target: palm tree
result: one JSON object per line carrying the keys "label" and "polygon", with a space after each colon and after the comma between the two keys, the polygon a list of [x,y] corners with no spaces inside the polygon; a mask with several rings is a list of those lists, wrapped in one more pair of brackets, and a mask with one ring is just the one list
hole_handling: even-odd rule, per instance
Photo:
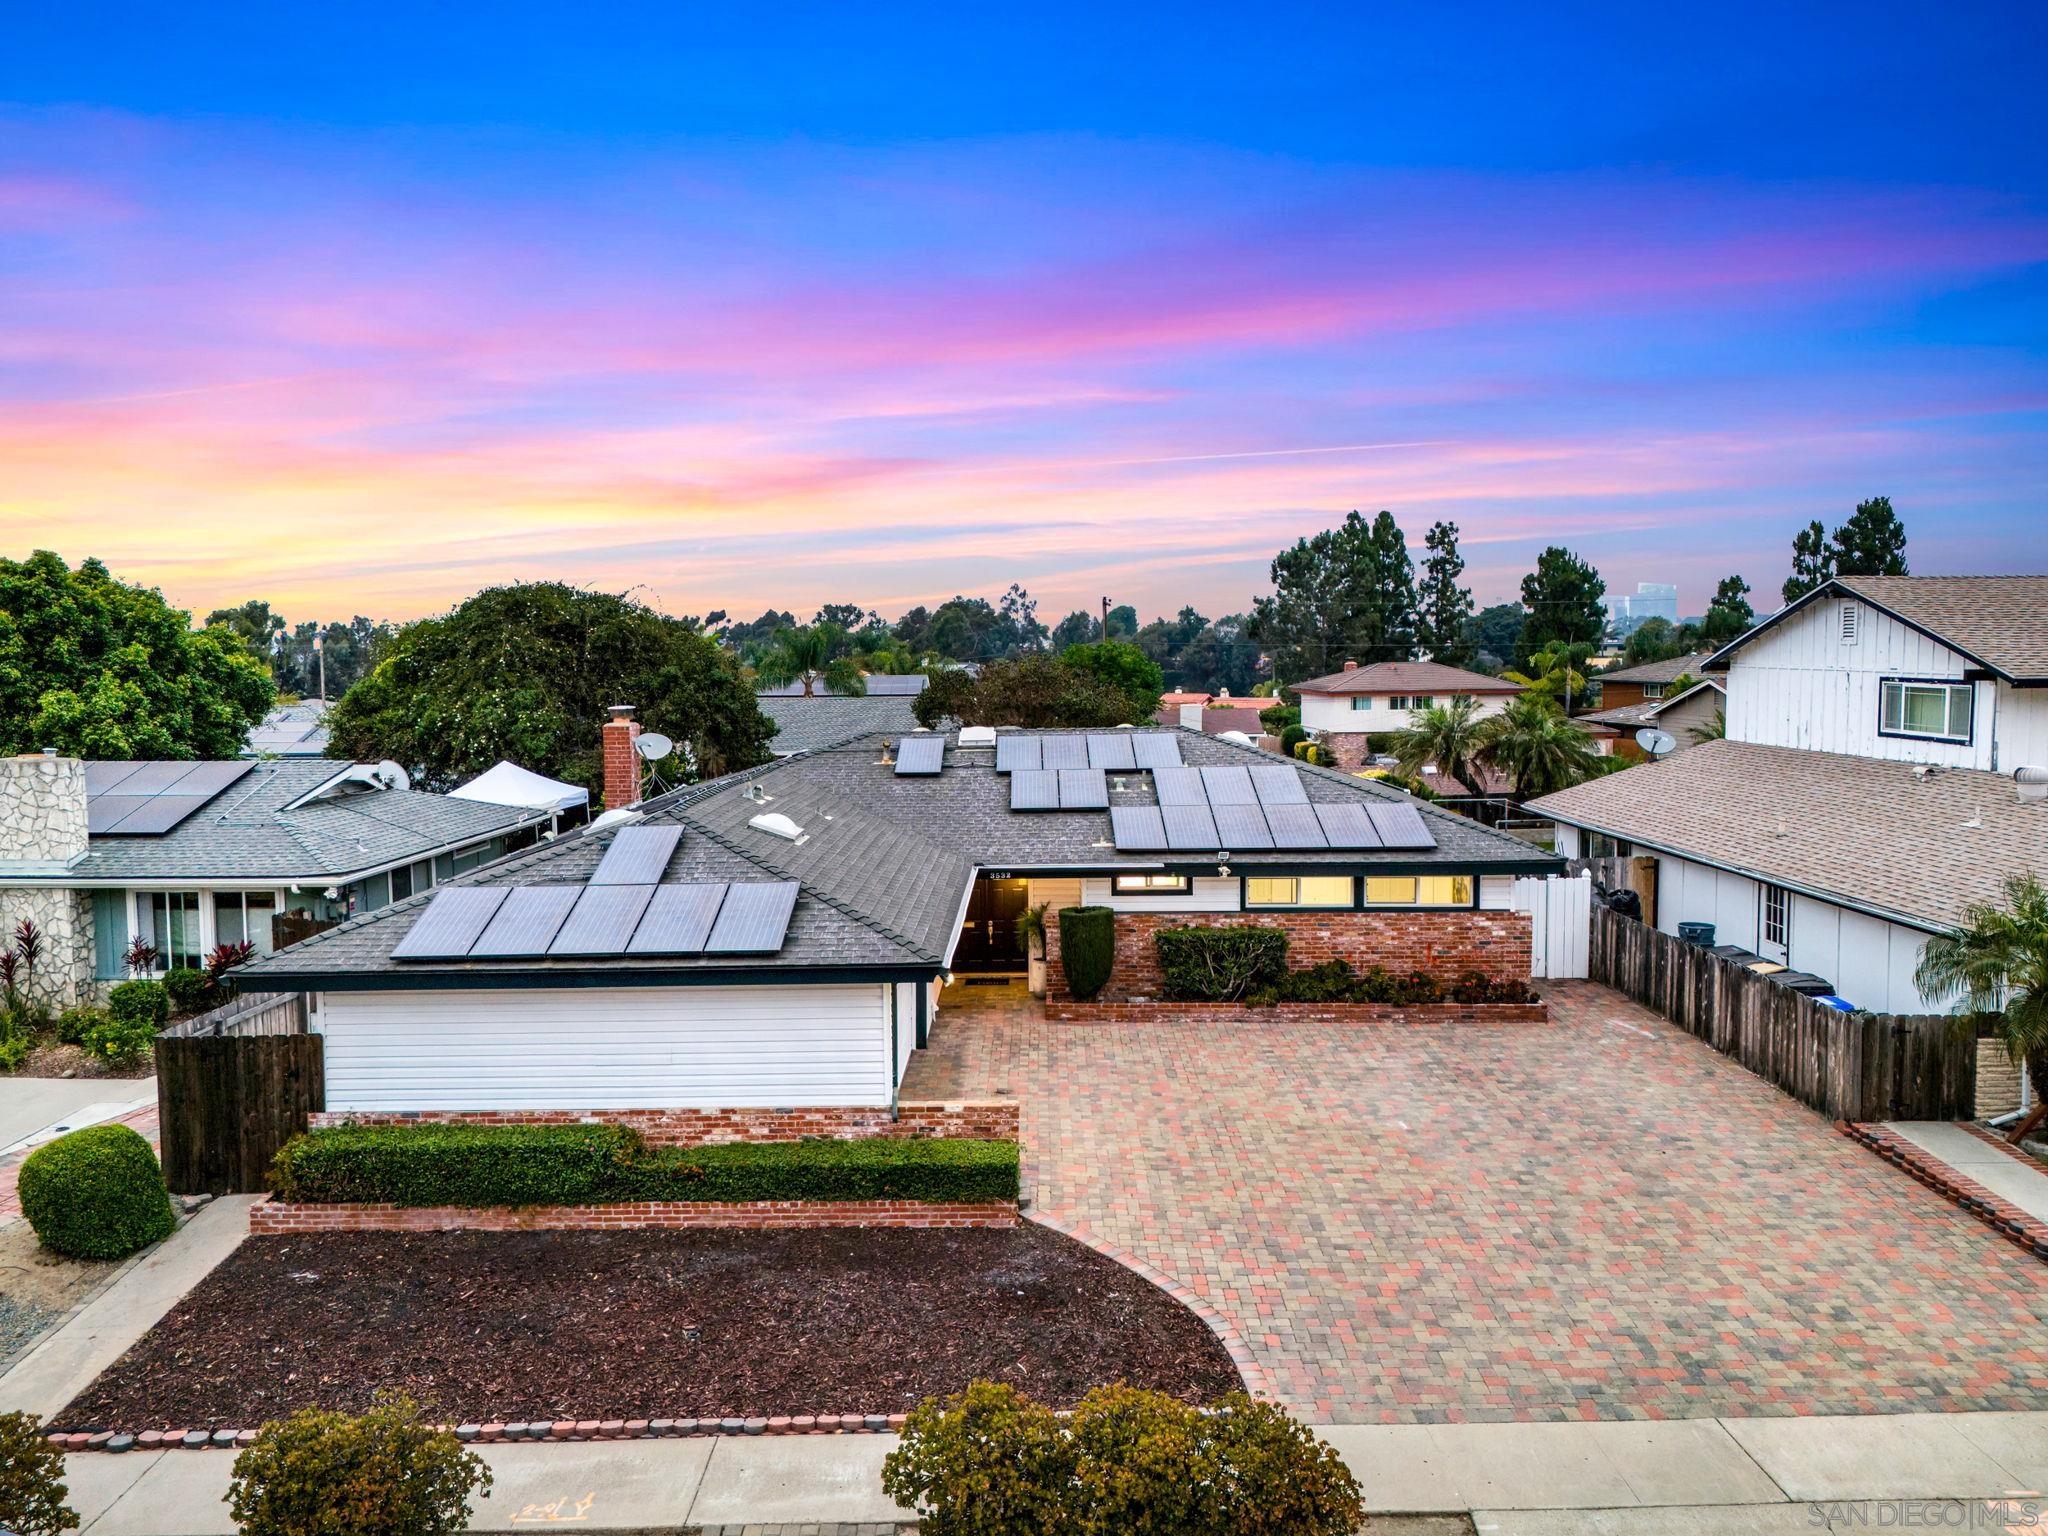
{"label": "palm tree", "polygon": [[1506,670],[1501,674],[1506,680],[1519,684],[1539,697],[1555,700],[1567,706],[1573,697],[1585,695],[1587,688],[1587,678],[1579,669],[1593,649],[1587,645],[1553,641],[1531,656],[1527,673]]}
{"label": "palm tree", "polygon": [[1691,727],[1687,733],[1695,743],[1726,739],[1725,707],[1717,708],[1710,721]]}
{"label": "palm tree", "polygon": [[778,631],[756,667],[757,680],[773,688],[801,683],[803,697],[814,697],[816,687],[821,681],[829,692],[857,697],[866,693],[864,676],[856,660],[844,653],[848,639],[842,629],[827,623]]}
{"label": "palm tree", "polygon": [[[2003,884],[2004,907],[1979,902],[1964,908],[1962,925],[1929,941],[1915,975],[1916,986],[1930,999],[1960,995],[1967,1008],[1959,1027],[1974,1029],[1979,1018],[1992,1017],[1996,1035],[2015,1063],[2024,1063],[2037,1105],[2048,1106],[2048,892],[2037,875],[2010,875]],[[2015,1140],[2039,1117],[2038,1112],[2014,1131]]]}
{"label": "palm tree", "polygon": [[1608,762],[1594,749],[1591,736],[1542,694],[1523,694],[1515,698],[1497,715],[1485,723],[1484,759],[1510,777],[1516,800],[1526,800],[1575,785],[1608,770]]}
{"label": "palm tree", "polygon": [[1402,776],[1413,779],[1422,765],[1434,762],[1442,772],[1476,792],[1472,769],[1487,748],[1488,730],[1474,697],[1460,696],[1410,715],[1408,727],[1394,735],[1391,745]]}

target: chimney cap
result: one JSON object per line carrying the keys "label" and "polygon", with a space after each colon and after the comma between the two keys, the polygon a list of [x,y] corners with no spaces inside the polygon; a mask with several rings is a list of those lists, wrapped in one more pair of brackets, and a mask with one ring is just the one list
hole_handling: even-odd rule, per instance
{"label": "chimney cap", "polygon": [[1359,664],[1355,659],[1347,659],[1343,664],[1342,670],[1345,672],[1350,672],[1358,670]]}
{"label": "chimney cap", "polygon": [[614,720],[629,720],[632,716],[636,707],[631,704],[615,704],[608,707],[608,712]]}

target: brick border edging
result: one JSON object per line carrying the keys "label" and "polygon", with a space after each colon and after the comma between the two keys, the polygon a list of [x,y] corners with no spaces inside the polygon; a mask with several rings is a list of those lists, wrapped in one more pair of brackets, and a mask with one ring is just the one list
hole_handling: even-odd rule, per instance
{"label": "brick border edging", "polygon": [[[464,1444],[602,1441],[735,1435],[807,1435],[892,1433],[901,1431],[908,1416],[901,1414],[840,1414],[756,1417],[510,1422],[435,1426],[455,1434]],[[239,1450],[255,1443],[257,1429],[189,1430],[175,1427],[141,1432],[47,1432],[44,1439],[63,1451],[120,1453],[133,1450],[212,1449]]]}
{"label": "brick border edging", "polygon": [[1470,1004],[1280,1003],[1265,1005],[1234,1003],[1153,1001],[1081,1002],[1049,998],[1044,1003],[1044,1020],[1055,1023],[1132,1023],[1169,1022],[1183,1018],[1196,1021],[1258,1023],[1270,1021],[1414,1026],[1473,1024],[1548,1023],[1550,1016],[1547,1002]]}
{"label": "brick border edging", "polygon": [[2048,1260],[2048,1223],[2027,1214],[1913,1143],[1878,1124],[1837,1121],[1836,1129],[1953,1203],[2003,1237],[2036,1258]]}
{"label": "brick border edging", "polygon": [[1246,1392],[1254,1398],[1277,1400],[1278,1396],[1259,1361],[1252,1354],[1236,1326],[1183,1283],[1144,1260],[1065,1221],[1034,1210],[1026,1210],[1023,1220],[1048,1228],[1108,1258],[1148,1281],[1196,1316],[1224,1348],[1243,1381]]}
{"label": "brick border edging", "polygon": [[701,1230],[705,1229],[750,1230],[842,1227],[948,1229],[1015,1227],[1021,1221],[1015,1203],[883,1201],[624,1202],[579,1206],[483,1207],[404,1207],[385,1203],[285,1202],[272,1194],[249,1210],[250,1237],[346,1232]]}

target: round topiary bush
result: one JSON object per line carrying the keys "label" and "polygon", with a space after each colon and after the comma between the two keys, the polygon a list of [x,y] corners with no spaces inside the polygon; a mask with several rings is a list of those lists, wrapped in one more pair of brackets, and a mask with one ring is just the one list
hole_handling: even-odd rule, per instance
{"label": "round topiary bush", "polygon": [[484,1462],[449,1432],[426,1423],[418,1405],[406,1396],[379,1394],[371,1410],[359,1416],[310,1409],[265,1425],[234,1463],[229,1493],[230,1509],[243,1536],[448,1536],[469,1529],[469,1500],[488,1496],[493,1477]]}
{"label": "round topiary bush", "polygon": [[171,1008],[179,1014],[192,1014],[204,1011],[210,1004],[214,984],[204,971],[183,967],[170,970],[164,979],[164,985]]}
{"label": "round topiary bush", "polygon": [[1058,913],[1061,948],[1061,962],[1070,992],[1076,999],[1085,1000],[1094,997],[1108,983],[1114,964],[1114,912],[1106,906],[1066,907]]}
{"label": "round topiary bush", "polygon": [[126,1125],[110,1124],[84,1128],[54,1140],[32,1153],[19,1170],[19,1194],[23,1212],[43,1246],[71,1258],[120,1259],[169,1235],[175,1223],[158,1160],[147,1141]]}

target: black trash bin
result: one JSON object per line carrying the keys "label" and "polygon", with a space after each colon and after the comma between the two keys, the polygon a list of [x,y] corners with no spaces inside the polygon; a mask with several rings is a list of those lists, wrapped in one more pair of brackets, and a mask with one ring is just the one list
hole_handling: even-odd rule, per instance
{"label": "black trash bin", "polygon": [[1715,946],[1715,924],[1706,922],[1680,922],[1677,926],[1677,935],[1682,942],[1710,949]]}

